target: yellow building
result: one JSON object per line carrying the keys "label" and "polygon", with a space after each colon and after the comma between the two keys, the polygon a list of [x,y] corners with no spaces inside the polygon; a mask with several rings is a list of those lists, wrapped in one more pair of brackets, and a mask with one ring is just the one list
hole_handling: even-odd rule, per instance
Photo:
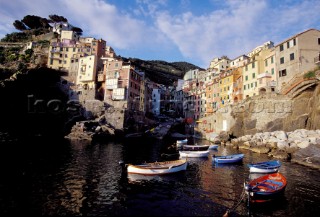
{"label": "yellow building", "polygon": [[222,107],[227,104],[230,103],[230,99],[232,98],[233,86],[233,71],[234,70],[230,69],[225,72],[223,72],[220,74],[219,89],[220,87],[219,93],[221,101],[221,107]]}
{"label": "yellow building", "polygon": [[258,83],[258,75],[264,73],[265,71],[265,59],[268,53],[269,53],[269,49],[273,48],[273,44],[270,40],[262,45],[259,46],[252,50],[247,56],[251,57],[250,58],[248,63],[244,65],[242,72],[243,76],[243,92],[244,98],[253,97],[251,96],[257,95],[259,94]]}

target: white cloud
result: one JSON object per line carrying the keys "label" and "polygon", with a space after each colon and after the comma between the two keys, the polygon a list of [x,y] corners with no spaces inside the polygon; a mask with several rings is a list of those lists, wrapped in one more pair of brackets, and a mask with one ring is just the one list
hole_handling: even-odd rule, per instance
{"label": "white cloud", "polygon": [[288,31],[291,35],[304,30],[304,28],[309,28],[316,23],[319,17],[318,12],[320,8],[320,1],[305,1],[287,6],[283,6],[279,8],[273,8],[268,1],[258,1],[254,0],[240,1],[233,1],[231,0],[226,2],[227,7],[222,10],[216,10],[206,16],[195,16],[190,12],[179,15],[171,15],[167,12],[163,12],[159,13],[156,19],[156,26],[171,40],[178,46],[183,55],[191,59],[200,59],[203,65],[207,66],[212,58],[227,55],[231,58],[235,58],[239,55],[247,53],[259,45],[270,40],[276,42]]}

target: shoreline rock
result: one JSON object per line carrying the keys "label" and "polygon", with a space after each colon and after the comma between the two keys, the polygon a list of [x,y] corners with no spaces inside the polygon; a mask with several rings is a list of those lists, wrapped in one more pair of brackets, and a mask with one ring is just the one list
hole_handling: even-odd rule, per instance
{"label": "shoreline rock", "polygon": [[237,138],[231,139],[229,146],[232,146],[233,148],[244,149],[250,150],[257,153],[262,153],[277,159],[287,160],[307,166],[320,169],[320,130],[314,130],[298,129],[291,132],[277,131],[271,132],[257,133],[253,135],[245,135]]}

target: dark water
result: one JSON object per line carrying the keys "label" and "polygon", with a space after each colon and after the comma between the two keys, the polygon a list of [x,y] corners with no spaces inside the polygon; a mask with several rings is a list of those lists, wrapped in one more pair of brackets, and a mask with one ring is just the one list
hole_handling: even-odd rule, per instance
{"label": "dark water", "polygon": [[[188,159],[189,163],[186,171],[175,174],[146,179],[142,176],[122,176],[119,160],[130,163],[161,161],[161,153],[167,145],[160,141],[149,142],[147,141],[139,142],[132,140],[126,143],[110,142],[92,144],[85,142],[74,142],[37,139],[20,144],[0,146],[1,173],[0,184],[0,216],[18,216],[46,216],[50,215],[69,216],[209,216],[222,216],[228,209],[238,203],[243,189],[243,182],[249,175],[246,163],[268,160],[267,156],[244,151],[245,155],[243,164],[217,167],[212,162],[211,155],[238,153],[237,150],[219,147],[218,151],[211,150],[209,159]],[[273,203],[251,208],[250,216],[317,216],[320,212],[320,171],[309,168],[289,162],[282,162],[281,172],[287,177],[288,184],[283,197]],[[237,208],[228,216],[248,216],[248,210],[245,202],[241,202]],[[208,141],[197,141],[203,143],[208,144]]]}

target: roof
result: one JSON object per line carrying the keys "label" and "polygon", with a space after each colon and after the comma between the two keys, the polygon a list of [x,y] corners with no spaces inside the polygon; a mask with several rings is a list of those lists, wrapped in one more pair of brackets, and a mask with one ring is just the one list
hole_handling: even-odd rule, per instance
{"label": "roof", "polygon": [[283,41],[276,45],[274,46],[277,47],[282,44],[286,42],[291,40],[292,39],[297,37],[309,31],[319,31],[320,32],[319,30],[313,28],[309,29],[308,29],[293,36],[292,36],[289,38]]}

